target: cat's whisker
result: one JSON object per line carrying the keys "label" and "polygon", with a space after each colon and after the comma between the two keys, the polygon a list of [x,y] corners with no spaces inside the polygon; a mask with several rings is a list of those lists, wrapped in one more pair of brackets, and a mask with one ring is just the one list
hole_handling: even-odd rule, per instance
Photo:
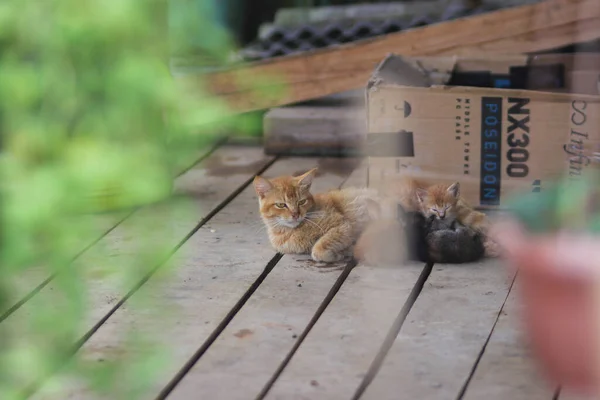
{"label": "cat's whisker", "polygon": [[317,211],[315,212],[310,212],[306,213],[306,218],[320,218],[324,216],[325,214],[325,213],[321,211]]}
{"label": "cat's whisker", "polygon": [[252,221],[250,222],[250,226],[254,226],[265,225],[265,220],[264,222],[261,218],[261,220]]}
{"label": "cat's whisker", "polygon": [[324,234],[324,230],[323,229],[320,225],[315,222],[310,220],[309,218],[305,218],[304,220],[309,223],[319,228],[320,229],[322,234]]}
{"label": "cat's whisker", "polygon": [[258,221],[254,221],[250,223],[250,226],[257,229],[254,232],[254,234],[257,234],[269,228],[273,229],[279,226],[281,226],[279,222],[277,220],[261,219]]}
{"label": "cat's whisker", "polygon": [[267,229],[267,225],[264,225],[255,230],[254,234],[258,234]]}

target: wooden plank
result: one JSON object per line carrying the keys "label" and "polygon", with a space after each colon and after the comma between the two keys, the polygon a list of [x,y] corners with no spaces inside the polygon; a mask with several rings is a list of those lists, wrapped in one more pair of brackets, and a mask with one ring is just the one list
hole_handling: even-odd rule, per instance
{"label": "wooden plank", "polygon": [[[295,343],[298,336],[306,326],[340,274],[339,268],[320,268],[305,257],[293,257],[285,256],[260,287],[251,299],[225,330],[214,344],[178,385],[168,399],[210,398],[219,399],[243,399],[252,398],[257,395]],[[351,185],[359,182],[364,184],[366,180],[366,168],[360,168],[347,183]],[[343,180],[332,176],[326,181],[321,177],[322,190],[339,186]],[[235,377],[236,385],[227,384]]]}
{"label": "wooden plank", "polygon": [[[79,230],[79,244],[75,244],[71,247],[75,249],[71,257],[74,260],[83,254],[97,242],[112,231],[118,225],[135,213],[136,210],[118,210],[118,211],[95,214],[83,214],[77,217],[80,221],[80,225],[89,228],[85,231]],[[9,305],[7,304],[5,309],[0,309],[0,322],[14,312],[24,304],[40,290],[53,279],[53,272],[43,267],[34,267],[30,269],[22,272],[12,283],[13,294],[10,296],[15,299],[15,303]],[[195,155],[193,160],[178,160],[178,164],[183,168],[179,174],[182,175],[193,167],[199,160],[209,154],[223,142],[221,139],[211,150],[202,150],[202,156]],[[189,177],[184,178],[179,176],[174,189],[181,192],[181,186]],[[192,153],[185,155],[189,158]]]}
{"label": "wooden plank", "polygon": [[[386,268],[359,266],[354,269],[322,317],[312,330],[296,355],[272,388],[266,399],[350,399],[370,366],[391,326],[409,295],[423,268],[423,264],[410,262],[398,268]],[[393,398],[399,398],[397,392]]]}
{"label": "wooden plank", "polygon": [[470,47],[457,47],[445,50],[435,55],[456,55],[463,56],[478,55],[484,53],[495,53],[499,54],[512,52],[516,42],[520,43],[519,48],[521,53],[531,53],[546,50],[550,50],[558,48],[565,45],[565,43],[580,43],[597,39],[600,35],[600,30],[598,27],[598,18],[592,17],[588,19],[583,19],[565,24],[560,26],[544,29],[530,33],[526,33],[512,37],[499,39],[493,41],[482,43],[476,46]]}
{"label": "wooden plank", "polygon": [[576,393],[570,390],[562,388],[559,395],[557,400],[596,400],[599,398],[596,396]]}
{"label": "wooden plank", "polygon": [[[329,306],[311,331],[266,397],[268,399],[333,399],[350,398],[353,392],[375,356],[384,337],[407,297],[423,267],[422,263],[409,263],[401,268],[383,268],[359,266],[355,267]],[[362,168],[358,169],[345,184],[349,186],[366,186],[366,162]],[[269,359],[281,359],[282,348],[275,348]],[[301,301],[301,293],[294,293],[290,301]],[[260,356],[261,364],[266,357]]]}
{"label": "wooden plank", "polygon": [[[80,323],[81,335],[93,328],[139,280],[141,276],[155,268],[157,262],[162,259],[213,209],[222,203],[243,184],[248,184],[254,175],[271,162],[271,158],[265,157],[260,147],[223,146],[200,164],[191,169],[176,181],[176,192],[182,197],[192,199],[193,209],[181,208],[187,204],[176,197],[170,201],[140,210],[78,259],[69,272],[85,273],[84,279],[87,284],[87,311],[85,320]],[[48,285],[18,311],[3,322],[15,330],[25,323],[27,315],[35,308],[48,311],[50,316],[60,312],[60,302],[56,301],[55,281]],[[147,255],[149,261],[141,265],[135,262],[140,252],[135,234],[143,235],[143,242],[152,247],[153,253]],[[219,236],[212,233],[213,241]],[[124,282],[124,273],[128,279]]]}
{"label": "wooden plank", "polygon": [[[390,51],[407,56],[478,53],[497,54],[509,52],[513,54],[546,50],[570,44],[575,40],[591,40],[599,37],[600,11],[595,0],[548,0],[537,4],[512,8],[409,30],[342,46],[255,63],[232,70],[213,73],[200,79],[193,75],[188,75],[178,78],[184,87],[193,92],[208,82],[212,92],[219,95],[239,111],[245,111],[268,108],[324,96],[338,92],[364,87],[373,69]],[[283,93],[274,93],[260,97],[252,95],[253,91],[248,82],[256,83],[262,77],[261,87],[280,91],[285,88]]]}
{"label": "wooden plank", "polygon": [[451,265],[435,264],[430,276],[379,371],[361,399],[398,399],[398,392],[406,399],[443,399],[456,398],[491,330],[501,307],[507,295],[512,280],[500,261],[486,261],[463,265]]}
{"label": "wooden plank", "polygon": [[278,108],[268,111],[264,117],[264,145],[266,153],[272,155],[292,155],[319,156],[360,155],[366,136],[366,115],[364,106],[357,107],[339,106],[295,106],[297,107]]}
{"label": "wooden plank", "polygon": [[478,400],[484,398],[488,400],[552,400],[557,388],[543,380],[527,348],[524,344],[519,317],[520,307],[518,296],[518,288],[513,288],[493,331],[489,342],[464,396],[465,400]]}
{"label": "wooden plank", "polygon": [[[167,300],[173,308],[169,326],[163,319],[146,319],[144,309],[121,308],[95,333],[82,350],[85,356],[94,359],[110,359],[115,356],[115,348],[131,353],[156,350],[152,349],[137,348],[135,343],[125,349],[119,332],[130,328],[143,332],[157,332],[157,338],[172,357],[147,397],[154,397],[169,381],[218,326],[235,304],[262,273],[266,265],[275,254],[264,232],[256,234],[262,224],[257,213],[258,205],[253,187],[248,187],[191,238],[175,255],[175,262],[182,266],[176,270],[174,279],[163,285],[161,280],[152,279],[130,300],[135,301],[136,295],[154,297],[157,302]],[[355,164],[343,159],[328,160],[336,166],[321,167],[321,174],[314,184],[316,191],[338,186],[351,171]],[[306,158],[277,161],[265,175],[272,176],[303,172],[315,166],[316,160]],[[51,398],[59,399],[73,397],[79,399],[93,398],[86,388],[75,385],[65,392],[55,393]],[[260,327],[248,326],[233,332],[236,340],[247,341],[249,336],[259,335]],[[299,289],[296,282],[284,287],[276,281],[280,292]],[[239,356],[235,352],[223,360],[223,367],[235,361]],[[316,274],[322,279],[328,279],[312,266],[310,273]],[[276,271],[287,268],[285,263],[276,266]],[[286,337],[291,343],[293,333],[286,331]],[[257,292],[246,306],[253,304]],[[327,160],[320,160],[322,166],[327,164]],[[194,398],[206,398],[195,393]],[[287,324],[294,324],[293,317]],[[271,322],[275,325],[279,323],[276,319]],[[263,325],[264,330],[271,329]]]}
{"label": "wooden plank", "polygon": [[[11,297],[14,303],[1,303],[5,307],[0,308],[0,322],[24,304],[31,296],[35,295],[35,290],[47,281],[51,280],[52,271],[45,267],[36,266],[26,270],[20,271],[11,283]],[[72,246],[74,250],[70,257],[76,258],[88,248],[107,234],[131,214],[130,212],[117,211],[109,213],[96,215],[83,215],[79,218],[86,218],[87,232],[81,232],[84,236],[79,238],[79,243]]]}

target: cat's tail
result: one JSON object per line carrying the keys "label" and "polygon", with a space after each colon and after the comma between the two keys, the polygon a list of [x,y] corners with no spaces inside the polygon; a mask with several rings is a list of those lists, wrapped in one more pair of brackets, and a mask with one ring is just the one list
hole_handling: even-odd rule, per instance
{"label": "cat's tail", "polygon": [[405,261],[407,257],[406,239],[403,226],[399,221],[392,219],[383,219],[370,222],[359,237],[354,248],[354,258],[359,262],[370,265],[397,265]]}

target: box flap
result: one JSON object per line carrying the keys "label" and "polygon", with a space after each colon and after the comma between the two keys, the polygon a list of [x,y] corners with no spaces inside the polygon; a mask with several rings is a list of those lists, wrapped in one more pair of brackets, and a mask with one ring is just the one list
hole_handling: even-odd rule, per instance
{"label": "box flap", "polygon": [[418,60],[407,58],[393,54],[389,54],[377,67],[369,80],[367,86],[367,90],[383,84],[389,84],[402,86],[425,87],[431,86],[437,79],[431,79],[431,71],[420,64]]}

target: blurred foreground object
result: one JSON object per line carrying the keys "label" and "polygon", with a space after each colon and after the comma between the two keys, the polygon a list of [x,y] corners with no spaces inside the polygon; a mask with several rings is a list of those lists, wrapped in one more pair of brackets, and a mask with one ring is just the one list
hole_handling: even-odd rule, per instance
{"label": "blurred foreground object", "polygon": [[[91,1],[53,0],[48,2],[26,1],[7,1],[2,5],[0,39],[3,48],[0,54],[0,99],[2,110],[2,131],[5,138],[5,150],[8,154],[5,165],[6,179],[17,180],[22,186],[43,184],[27,180],[41,172],[52,185],[62,182],[60,206],[75,211],[102,211],[145,204],[163,199],[169,195],[173,177],[184,163],[192,162],[190,149],[208,145],[207,133],[198,128],[192,133],[189,121],[214,120],[225,112],[218,102],[206,101],[201,105],[183,97],[174,83],[168,68],[167,0],[136,1],[132,0]],[[208,100],[206,91],[199,91],[197,98]],[[208,32],[214,30],[210,23],[203,28]],[[13,192],[8,191],[8,202]]]}
{"label": "blurred foreground object", "polygon": [[600,394],[600,235],[600,192],[597,171],[590,169],[583,179],[571,180],[567,178],[540,194],[530,194],[514,202],[513,218],[499,224],[496,228],[495,237],[506,250],[506,256],[513,267],[519,269],[520,293],[524,306],[523,322],[535,356],[549,379],[565,388],[586,394]]}
{"label": "blurred foreground object", "polygon": [[[1,175],[0,312],[0,400],[25,399],[60,368],[62,374],[79,379],[112,399],[136,399],[164,364],[158,346],[152,346],[154,356],[141,356],[136,366],[121,364],[123,357],[97,364],[74,354],[82,335],[82,325],[90,316],[88,296],[97,279],[108,279],[116,287],[137,282],[168,252],[163,241],[152,240],[148,233],[153,225],[168,230],[172,214],[147,213],[142,224],[131,223],[120,229],[124,238],[135,237],[135,245],[123,238],[121,250],[94,245],[94,256],[74,263],[72,259],[97,238],[95,213],[145,205],[170,198],[173,179],[215,141],[214,131],[237,123],[224,104],[199,87],[192,100],[179,90],[168,69],[169,45],[174,48],[180,38],[167,35],[167,0],[4,0],[0,6],[0,93]],[[203,49],[213,58],[226,59],[229,44],[219,27],[199,14],[181,24],[196,23],[203,39]],[[28,293],[36,300],[37,291],[24,293],[19,283],[30,273],[44,281],[39,287],[53,281],[48,301],[38,303],[27,312],[13,318]],[[180,201],[172,211],[187,212],[186,202]],[[138,331],[134,338],[140,343],[148,339]]]}

